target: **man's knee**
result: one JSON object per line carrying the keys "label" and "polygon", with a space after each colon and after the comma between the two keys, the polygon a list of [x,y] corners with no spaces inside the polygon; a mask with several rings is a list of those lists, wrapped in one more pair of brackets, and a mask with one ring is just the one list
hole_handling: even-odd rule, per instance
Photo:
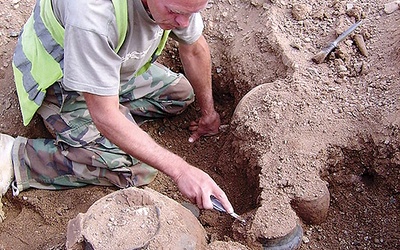
{"label": "man's knee", "polygon": [[194,101],[194,92],[193,88],[187,78],[183,76],[177,79],[174,83],[170,85],[168,97],[175,100],[185,101],[188,105]]}

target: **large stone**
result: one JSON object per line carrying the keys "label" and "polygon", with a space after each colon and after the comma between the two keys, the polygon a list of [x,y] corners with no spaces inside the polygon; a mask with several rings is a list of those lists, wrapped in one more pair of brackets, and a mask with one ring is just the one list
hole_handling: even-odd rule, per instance
{"label": "large stone", "polygon": [[150,249],[204,249],[207,245],[205,231],[197,219],[190,211],[171,199],[151,189],[128,188],[110,194],[95,202],[88,210],[85,214],[80,214],[68,223],[66,249],[87,249],[106,250],[139,249],[143,248]]}

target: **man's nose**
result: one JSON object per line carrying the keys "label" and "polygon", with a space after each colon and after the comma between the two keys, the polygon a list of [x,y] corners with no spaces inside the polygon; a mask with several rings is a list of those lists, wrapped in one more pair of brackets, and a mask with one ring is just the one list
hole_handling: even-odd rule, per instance
{"label": "man's nose", "polygon": [[178,15],[177,17],[176,15],[175,21],[178,23],[179,27],[184,28],[188,26],[189,25],[189,21],[190,15]]}

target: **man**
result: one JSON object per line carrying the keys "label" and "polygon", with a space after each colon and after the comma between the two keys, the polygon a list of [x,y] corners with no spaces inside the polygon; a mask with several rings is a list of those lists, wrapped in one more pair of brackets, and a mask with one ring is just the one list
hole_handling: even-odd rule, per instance
{"label": "man", "polygon": [[[225,194],[207,174],[157,144],[149,135],[139,128],[133,117],[161,117],[179,114],[194,100],[193,89],[201,109],[201,117],[190,125],[191,135],[188,141],[193,142],[201,137],[217,134],[221,120],[214,108],[212,96],[210,54],[209,47],[202,34],[203,24],[199,12],[206,7],[207,0],[70,0],[38,0],[33,14],[25,25],[14,54],[13,67],[18,94],[25,126],[36,112],[41,115],[47,128],[56,139],[30,139],[19,137],[15,139],[4,134],[0,135],[0,148],[3,161],[0,170],[4,179],[2,183],[4,194],[15,175],[15,180],[12,184],[14,194],[31,187],[53,189],[58,189],[83,186],[88,184],[115,185],[122,188],[147,184],[154,179],[156,171],[152,167],[165,173],[173,179],[182,193],[201,208],[212,209],[211,195],[217,197],[229,213],[234,211]],[[164,46],[169,31],[171,37],[179,42],[179,51],[186,77],[172,72],[161,65],[153,62]]]}

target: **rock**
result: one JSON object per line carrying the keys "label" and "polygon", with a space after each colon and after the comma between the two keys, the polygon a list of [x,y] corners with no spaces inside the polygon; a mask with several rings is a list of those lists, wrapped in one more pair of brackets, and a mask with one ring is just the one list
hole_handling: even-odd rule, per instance
{"label": "rock", "polygon": [[362,14],[362,10],[361,8],[357,6],[353,6],[352,8],[346,10],[346,14],[350,17],[355,17],[356,20],[359,20],[360,19]]}
{"label": "rock", "polygon": [[399,9],[400,1],[395,1],[385,4],[384,9],[384,11],[386,14],[390,14],[394,12]]}
{"label": "rock", "polygon": [[173,200],[156,192],[149,188],[141,189],[135,187],[117,191],[102,198],[94,203],[85,214],[80,213],[76,218],[69,221],[67,231],[67,237],[66,248],[75,250],[82,249],[104,250],[135,249],[203,249],[207,246],[205,230],[191,212]]}
{"label": "rock", "polygon": [[316,19],[323,20],[325,16],[325,10],[321,8],[321,9],[316,10],[312,15],[312,17]]}
{"label": "rock", "polygon": [[[327,216],[330,202],[330,194],[328,189],[325,183],[320,182],[320,192],[308,197],[303,197],[293,200],[292,205],[299,217],[305,222],[309,224],[319,224],[325,221]],[[313,185],[316,186],[316,184]]]}
{"label": "rock", "polygon": [[306,19],[311,11],[311,7],[309,5],[305,4],[294,4],[292,10],[292,15],[294,19],[298,21]]}
{"label": "rock", "polygon": [[354,35],[354,40],[356,45],[360,51],[360,52],[362,55],[367,57],[368,56],[368,52],[365,44],[363,36],[359,34],[355,34],[357,35]]}
{"label": "rock", "polygon": [[265,0],[252,0],[251,3],[251,4],[257,8],[259,8],[263,7],[264,1]]}

